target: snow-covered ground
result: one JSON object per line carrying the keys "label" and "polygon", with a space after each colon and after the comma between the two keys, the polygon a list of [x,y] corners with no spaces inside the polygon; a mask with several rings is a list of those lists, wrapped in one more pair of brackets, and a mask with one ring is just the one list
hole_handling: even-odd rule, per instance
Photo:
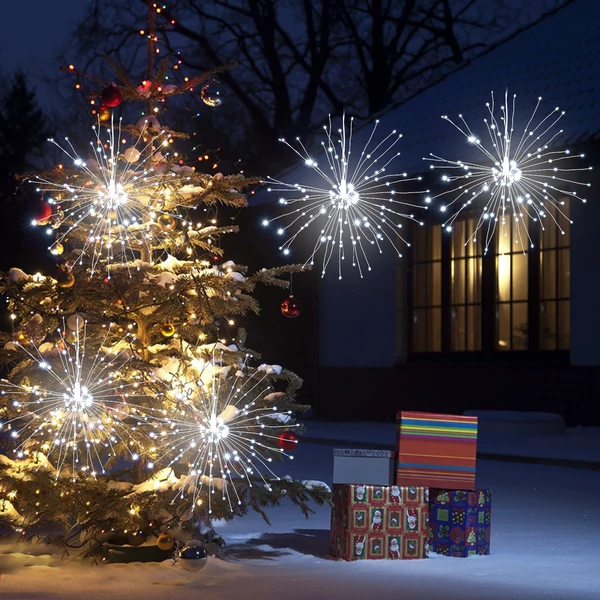
{"label": "snow-covered ground", "polygon": [[[133,600],[178,600],[203,597],[216,600],[248,598],[323,599],[379,599],[510,600],[514,599],[583,600],[600,598],[600,556],[597,539],[600,532],[600,476],[598,472],[549,466],[482,461],[478,463],[478,486],[493,488],[492,556],[463,559],[434,556],[428,560],[408,561],[364,561],[348,563],[327,559],[329,509],[323,506],[307,521],[289,504],[271,512],[271,528],[255,515],[216,527],[228,542],[228,561],[210,559],[206,569],[194,575],[167,561],[161,564],[106,565],[99,567],[76,565],[49,554],[43,545],[0,545],[0,600]],[[295,478],[332,481],[332,445],[301,443],[287,470]],[[308,424],[308,433],[316,438],[349,439],[383,444],[394,441],[394,426],[372,424],[336,425]],[[541,451],[545,447],[558,457],[558,447],[570,457],[588,460],[600,459],[600,429],[569,432],[558,446],[550,440],[534,444],[536,456],[548,456]],[[526,450],[529,442],[514,440],[495,443],[497,452],[506,453],[521,442]],[[587,447],[593,455],[583,455]]]}

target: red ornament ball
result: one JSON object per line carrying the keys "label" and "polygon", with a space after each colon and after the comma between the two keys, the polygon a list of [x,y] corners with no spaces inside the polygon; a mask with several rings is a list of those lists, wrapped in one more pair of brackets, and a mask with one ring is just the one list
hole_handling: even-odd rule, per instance
{"label": "red ornament ball", "polygon": [[52,215],[52,207],[48,204],[46,202],[42,202],[39,206],[35,214],[34,219],[36,225],[46,225],[48,221]]}
{"label": "red ornament ball", "polygon": [[295,318],[300,315],[301,311],[301,305],[299,301],[291,295],[281,303],[281,311],[283,315],[287,318]]}
{"label": "red ornament ball", "polygon": [[284,431],[279,435],[278,442],[279,446],[284,450],[289,451],[293,450],[297,446],[298,440],[296,435],[291,431]]}
{"label": "red ornament ball", "polygon": [[101,104],[105,107],[112,108],[116,107],[121,104],[123,98],[123,94],[119,87],[114,84],[111,84],[100,93]]}

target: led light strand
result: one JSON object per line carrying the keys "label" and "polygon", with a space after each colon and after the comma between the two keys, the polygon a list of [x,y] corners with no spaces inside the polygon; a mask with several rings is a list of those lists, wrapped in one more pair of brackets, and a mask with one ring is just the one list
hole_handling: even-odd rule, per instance
{"label": "led light strand", "polygon": [[[0,380],[0,393],[12,399],[11,407],[18,415],[0,425],[2,429],[10,430],[12,438],[23,440],[14,448],[18,459],[29,456],[31,448],[45,454],[53,463],[59,477],[70,461],[71,474],[74,478],[77,472],[94,475],[106,472],[106,462],[116,455],[115,444],[124,444],[132,459],[138,458],[129,426],[121,420],[129,416],[124,395],[131,396],[129,392],[138,386],[137,382],[129,383],[121,378],[119,371],[132,359],[122,351],[111,357],[102,349],[110,333],[108,328],[99,349],[91,359],[86,359],[86,324],[82,328],[69,334],[63,329],[57,331],[59,336],[58,347],[45,357],[37,348],[33,352],[23,345],[18,345],[39,368],[50,376],[53,386],[16,384],[6,380]],[[53,369],[51,357],[57,355],[60,361],[57,370]],[[73,344],[67,340],[70,334],[74,337]]]}
{"label": "led light strand", "polygon": [[[292,457],[276,446],[278,438],[273,431],[289,429],[289,425],[281,424],[290,417],[279,412],[276,406],[257,406],[273,390],[267,382],[272,373],[269,367],[252,375],[246,371],[248,359],[238,368],[234,377],[222,378],[222,353],[205,364],[199,377],[189,385],[181,386],[177,394],[178,406],[157,425],[155,436],[163,454],[159,461],[170,458],[169,467],[187,460],[189,469],[176,496],[182,498],[191,493],[193,507],[199,505],[199,495],[205,487],[208,491],[208,514],[212,513],[212,497],[217,489],[231,510],[242,502],[234,482],[243,480],[251,487],[256,476],[268,487],[270,477],[279,479],[270,467],[274,453]],[[211,377],[208,385],[204,383],[207,373]]]}
{"label": "led light strand", "polygon": [[268,190],[294,194],[291,198],[281,197],[279,203],[284,206],[297,206],[288,212],[273,218],[263,220],[264,227],[281,219],[290,221],[276,230],[279,235],[291,235],[280,247],[284,254],[289,254],[291,246],[303,230],[320,228],[317,240],[306,264],[314,265],[315,257],[322,249],[322,264],[321,275],[324,276],[331,259],[337,254],[338,278],[342,279],[342,267],[347,255],[347,244],[352,249],[349,253],[353,267],[357,267],[361,278],[363,274],[363,261],[368,271],[372,269],[367,253],[368,246],[374,246],[382,253],[382,242],[389,241],[400,257],[399,242],[410,245],[401,232],[402,225],[397,219],[406,219],[420,223],[413,213],[407,213],[403,207],[422,209],[423,207],[396,199],[397,196],[422,193],[396,186],[406,186],[407,182],[420,181],[421,177],[409,178],[406,173],[388,173],[387,168],[401,154],[393,150],[403,136],[394,130],[377,143],[373,142],[380,121],[376,121],[368,139],[357,160],[352,160],[353,117],[347,127],[345,115],[335,137],[330,116],[329,125],[324,126],[326,141],[320,142],[329,168],[322,169],[299,139],[300,151],[284,140],[280,140],[304,160],[304,164],[327,183],[325,189],[315,185],[289,184],[269,177],[267,182],[277,184]]}
{"label": "led light strand", "polygon": [[57,205],[58,211],[52,218],[52,226],[48,228],[48,234],[65,225],[67,230],[60,233],[55,243],[62,243],[80,224],[90,228],[89,233],[84,242],[80,258],[80,263],[84,255],[91,255],[91,274],[97,269],[99,260],[103,258],[109,271],[111,264],[128,262],[135,259],[137,254],[151,254],[153,243],[159,245],[165,236],[169,237],[169,231],[161,231],[160,236],[155,233],[156,222],[162,214],[172,218],[182,218],[178,215],[174,216],[163,210],[170,194],[169,180],[177,176],[173,171],[163,172],[156,164],[162,146],[154,140],[144,142],[145,126],[127,150],[135,160],[125,160],[121,154],[122,125],[120,119],[117,126],[112,120],[110,127],[106,128],[107,139],[104,143],[101,138],[103,129],[99,126],[93,127],[96,139],[90,144],[95,154],[91,162],[81,158],[69,140],[65,138],[68,148],[64,148],[54,140],[49,140],[63,151],[81,171],[84,182],[78,185],[74,182],[58,183],[42,178],[37,179],[40,192],[55,195],[47,203]]}
{"label": "led light strand", "polygon": [[497,118],[493,91],[491,103],[486,103],[490,117],[483,120],[492,148],[487,148],[476,133],[471,129],[462,115],[458,124],[446,116],[442,116],[465,136],[467,142],[483,153],[487,161],[482,163],[445,159],[433,154],[423,160],[434,162],[429,168],[446,170],[441,181],[454,185],[450,189],[425,199],[428,204],[437,198],[448,197],[452,199],[439,209],[445,213],[456,203],[461,203],[457,211],[442,224],[449,231],[460,213],[481,198],[484,206],[473,233],[467,242],[476,241],[479,230],[485,228],[484,252],[488,249],[496,229],[500,228],[500,235],[510,236],[510,220],[513,224],[515,241],[524,251],[535,245],[529,229],[531,223],[539,223],[542,229],[547,228],[544,222],[547,218],[564,234],[564,230],[559,221],[559,215],[571,223],[562,209],[565,197],[574,197],[585,203],[586,199],[580,196],[574,186],[591,186],[563,174],[591,170],[592,167],[571,168],[572,161],[584,158],[584,154],[573,154],[568,150],[557,150],[553,148],[556,138],[564,131],[554,129],[565,113],[557,107],[536,123],[536,117],[542,98],[538,99],[532,114],[520,135],[515,134],[516,93],[510,102],[507,90]]}

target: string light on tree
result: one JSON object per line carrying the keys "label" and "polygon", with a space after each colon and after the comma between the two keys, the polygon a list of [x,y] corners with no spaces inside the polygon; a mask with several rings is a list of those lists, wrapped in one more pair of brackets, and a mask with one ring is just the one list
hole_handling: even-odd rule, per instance
{"label": "string light on tree", "polygon": [[338,264],[338,277],[342,279],[342,266],[347,257],[363,277],[363,262],[370,271],[371,267],[367,254],[371,245],[381,254],[383,243],[388,240],[401,257],[398,247],[401,243],[409,245],[401,231],[403,219],[419,222],[409,209],[424,208],[399,200],[400,196],[417,193],[407,188],[407,182],[420,181],[420,177],[408,178],[407,174],[388,172],[388,168],[401,154],[394,149],[403,136],[394,130],[381,141],[376,142],[377,120],[358,158],[354,159],[352,146],[353,118],[347,126],[344,115],[340,128],[334,133],[331,118],[324,128],[326,140],[321,142],[325,165],[319,165],[299,139],[300,151],[283,139],[281,141],[303,159],[306,166],[326,183],[325,188],[316,185],[288,184],[269,177],[269,182],[276,184],[268,190],[292,195],[280,197],[279,204],[292,209],[274,218],[263,220],[264,227],[280,220],[288,223],[278,228],[277,233],[282,236],[290,235],[279,248],[287,255],[292,245],[304,230],[318,230],[317,240],[306,264],[314,264],[315,256],[322,250],[322,277],[334,255]]}
{"label": "string light on tree", "polygon": [[[165,6],[148,3],[148,65],[145,73],[130,77],[123,66],[111,64],[124,102],[141,101],[144,116],[137,124],[121,126],[105,105],[109,119],[95,129],[91,159],[65,144],[68,161],[38,178],[43,195],[31,215],[48,233],[48,245],[55,254],[57,267],[46,275],[30,274],[16,267],[0,275],[0,292],[5,296],[12,332],[4,337],[0,357],[8,381],[0,382],[0,435],[7,454],[0,465],[0,499],[3,528],[27,537],[50,527],[57,539],[68,547],[75,538],[94,542],[93,557],[108,556],[112,543],[141,544],[147,536],[169,531],[182,539],[198,533],[199,521],[211,528],[210,520],[230,517],[278,503],[284,497],[306,513],[329,499],[329,489],[312,481],[274,480],[268,459],[285,455],[277,440],[282,429],[295,432],[295,413],[304,409],[294,401],[300,378],[276,366],[246,367],[246,337],[243,329],[231,330],[238,318],[259,308],[253,294],[256,284],[286,285],[282,277],[303,269],[296,264],[248,273],[246,268],[224,259],[220,238],[238,228],[217,223],[216,206],[237,210],[246,205],[245,191],[260,180],[242,175],[204,174],[185,164],[182,156],[164,151],[174,139],[189,135],[162,127],[156,117],[168,105],[167,96],[194,92],[199,103],[201,86],[214,77],[212,72],[167,81],[168,61],[156,61],[156,16]],[[110,82],[71,67],[65,68],[82,80],[94,81],[91,102],[98,114],[104,100],[113,105],[122,99],[114,89],[97,96]],[[213,379],[206,377],[214,343],[224,354]],[[162,536],[160,545],[173,550],[174,538]],[[139,75],[153,85],[138,90]],[[202,219],[186,220],[194,209]],[[268,391],[271,382],[282,391]]]}
{"label": "string light on tree", "polygon": [[555,225],[564,234],[559,215],[568,220],[562,209],[565,197],[572,197],[587,202],[576,190],[580,186],[591,186],[567,174],[589,170],[593,167],[575,167],[574,162],[584,158],[584,154],[573,154],[568,150],[555,150],[556,140],[563,131],[555,128],[565,112],[556,107],[543,118],[538,117],[538,110],[542,100],[540,96],[531,115],[520,133],[516,116],[516,94],[509,100],[508,89],[497,114],[493,91],[490,103],[486,103],[489,115],[484,121],[487,134],[483,139],[471,129],[461,114],[458,124],[446,116],[441,116],[459,130],[469,144],[475,146],[485,157],[485,162],[480,163],[446,159],[433,154],[423,160],[432,161],[431,169],[444,169],[442,180],[452,188],[426,199],[427,204],[437,198],[447,197],[451,200],[440,207],[442,212],[447,212],[456,204],[458,208],[443,225],[449,232],[459,213],[481,199],[483,207],[473,234],[468,241],[476,241],[480,229],[485,228],[484,251],[488,249],[496,229],[504,236],[510,236],[510,224],[512,220],[514,241],[525,251],[534,244],[529,229],[531,223],[539,223],[542,229]]}
{"label": "string light on tree", "polygon": [[160,241],[154,227],[157,219],[164,219],[173,224],[176,218],[164,211],[170,204],[171,193],[170,184],[177,175],[166,168],[166,164],[160,164],[162,147],[169,144],[169,135],[165,136],[161,143],[147,135],[146,127],[142,127],[133,144],[122,153],[123,135],[121,120],[105,128],[94,126],[95,140],[90,143],[94,154],[92,159],[86,160],[80,156],[66,137],[67,148],[62,147],[55,140],[50,140],[68,156],[77,170],[67,183],[57,182],[41,177],[37,179],[40,192],[53,195],[48,203],[56,206],[56,213],[41,222],[45,224],[52,217],[52,227],[48,230],[63,228],[55,241],[60,245],[68,235],[73,235],[83,224],[88,234],[83,242],[80,263],[85,255],[91,255],[91,274],[98,268],[98,261],[104,259],[109,269],[113,263],[125,263],[134,259],[139,255],[147,258],[151,253],[152,241]]}
{"label": "string light on tree", "polygon": [[[111,333],[109,326],[99,348],[93,356],[86,357],[86,324],[70,333],[64,328],[57,331],[58,339],[52,350],[42,353],[33,345],[19,345],[28,356],[33,367],[42,372],[46,385],[28,385],[25,381],[18,383],[0,380],[0,394],[10,397],[11,413],[17,414],[0,424],[1,429],[10,431],[10,436],[19,442],[15,449],[17,458],[24,459],[40,452],[54,463],[57,478],[66,469],[73,478],[77,472],[94,475],[105,472],[107,460],[116,455],[116,446],[121,446],[133,458],[137,457],[136,447],[128,424],[129,412],[126,398],[134,393],[139,383],[129,383],[121,377],[121,371],[131,359],[122,351],[108,355],[103,348]],[[135,423],[141,418],[138,414]]]}
{"label": "string light on tree", "polygon": [[215,353],[210,360],[199,366],[197,376],[183,383],[175,381],[173,386],[176,405],[162,421],[162,425],[156,434],[156,440],[162,440],[161,449],[170,460],[169,466],[186,463],[189,468],[176,497],[192,496],[192,506],[198,506],[200,492],[206,488],[208,499],[208,513],[212,514],[212,495],[218,493],[231,510],[241,502],[235,481],[251,486],[257,482],[269,486],[268,478],[279,479],[270,467],[274,454],[285,454],[284,450],[278,447],[279,433],[290,428],[286,424],[291,417],[282,413],[269,402],[268,395],[274,393],[269,381],[278,368],[264,365],[249,371],[246,358],[240,367],[223,367],[223,352]]}

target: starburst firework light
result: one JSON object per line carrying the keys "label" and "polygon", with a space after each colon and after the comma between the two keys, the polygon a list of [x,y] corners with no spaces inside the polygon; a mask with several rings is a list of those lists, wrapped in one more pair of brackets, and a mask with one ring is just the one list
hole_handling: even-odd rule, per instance
{"label": "starburst firework light", "polygon": [[497,118],[493,91],[491,103],[486,103],[490,116],[484,120],[490,144],[487,148],[485,143],[469,126],[463,116],[459,115],[460,122],[456,123],[446,116],[441,116],[462,133],[468,143],[475,146],[486,158],[485,162],[479,163],[445,159],[432,154],[426,160],[434,162],[429,168],[446,170],[441,180],[452,185],[450,189],[425,200],[429,203],[435,198],[447,197],[452,199],[440,208],[444,213],[459,203],[459,207],[443,225],[449,232],[459,214],[478,200],[482,200],[483,208],[472,237],[475,242],[481,227],[486,229],[484,248],[486,252],[497,227],[503,236],[510,235],[510,220],[513,224],[515,242],[524,250],[534,245],[529,229],[530,223],[539,223],[542,229],[556,225],[562,234],[566,233],[557,218],[559,214],[568,220],[562,209],[566,196],[586,202],[575,190],[579,186],[591,186],[565,174],[592,169],[572,166],[575,161],[584,158],[584,154],[573,154],[568,150],[554,150],[557,137],[563,132],[555,127],[565,113],[557,107],[543,118],[537,118],[542,98],[538,99],[532,114],[520,134],[515,131],[516,93],[510,102],[507,90]]}
{"label": "starburst firework light", "polygon": [[211,360],[204,363],[197,378],[173,386],[176,405],[151,436],[156,438],[164,457],[171,457],[169,467],[184,462],[189,466],[176,497],[191,495],[193,507],[199,504],[198,497],[204,487],[208,493],[208,513],[212,514],[212,495],[218,491],[231,510],[241,502],[235,482],[244,482],[251,486],[258,480],[268,487],[270,478],[279,479],[270,467],[274,454],[282,454],[294,458],[277,447],[278,431],[290,428],[285,423],[291,419],[289,413],[282,413],[265,398],[274,391],[269,383],[273,367],[262,366],[252,371],[247,370],[246,360],[233,376],[229,374],[230,367],[221,367],[222,353],[218,357],[213,354]]}
{"label": "starburst firework light", "polygon": [[278,235],[290,237],[279,247],[285,255],[289,254],[291,245],[304,230],[319,230],[317,240],[306,264],[314,264],[316,254],[322,250],[322,277],[332,258],[336,255],[338,266],[338,277],[342,279],[342,265],[348,255],[362,278],[363,274],[362,262],[371,270],[368,254],[368,246],[375,246],[381,254],[384,240],[389,241],[401,257],[399,243],[409,244],[402,235],[400,219],[418,220],[406,208],[424,208],[399,200],[397,196],[416,193],[402,188],[407,182],[420,180],[420,177],[408,178],[406,173],[388,173],[388,167],[401,154],[394,149],[403,136],[394,130],[378,143],[374,141],[379,121],[376,122],[365,145],[356,160],[352,155],[353,118],[348,125],[342,117],[342,126],[334,134],[330,117],[328,126],[324,126],[326,140],[321,142],[326,166],[320,167],[299,139],[300,151],[284,140],[280,140],[302,158],[309,169],[325,181],[326,186],[290,184],[269,178],[269,182],[276,184],[268,190],[292,195],[279,198],[279,204],[292,209],[274,218],[263,220],[264,227],[280,219],[288,223],[277,229]]}
{"label": "starburst firework light", "polygon": [[[159,151],[169,144],[169,135],[163,135],[163,142],[153,139],[144,142],[147,130],[146,123],[131,145],[124,146],[122,126],[120,119],[117,125],[112,121],[109,127],[94,126],[95,141],[90,142],[94,158],[86,160],[79,155],[69,139],[65,137],[66,149],[55,141],[50,140],[70,158],[77,171],[67,183],[51,181],[40,177],[36,181],[40,184],[38,191],[52,195],[47,203],[57,205],[57,212],[52,218],[52,227],[47,230],[49,234],[55,229],[63,228],[57,239],[57,244],[61,242],[80,226],[89,226],[89,233],[83,242],[81,256],[91,255],[91,272],[97,268],[98,261],[103,257],[110,271],[110,264],[131,262],[139,254],[142,258],[151,256],[151,243],[158,240],[155,233],[158,219],[163,216],[168,219],[175,219],[165,209],[170,202],[169,180],[177,176],[174,172],[166,170],[166,165],[160,163],[162,156]],[[168,236],[168,232],[162,231],[161,236]]]}
{"label": "starburst firework light", "polygon": [[[9,430],[12,437],[20,441],[15,450],[18,459],[26,458],[39,451],[54,463],[57,478],[65,468],[74,476],[77,471],[94,475],[105,472],[107,459],[116,456],[115,445],[123,445],[134,461],[139,456],[127,420],[132,409],[127,404],[127,399],[135,396],[139,383],[122,379],[120,371],[132,359],[124,350],[109,354],[101,348],[109,337],[109,327],[98,351],[91,357],[86,357],[86,325],[81,329],[73,332],[58,329],[58,341],[54,350],[48,353],[21,347],[41,372],[45,385],[0,381],[0,393],[9,399],[8,414],[15,415],[0,424],[0,429]],[[141,415],[136,415],[134,423],[138,423]]]}

